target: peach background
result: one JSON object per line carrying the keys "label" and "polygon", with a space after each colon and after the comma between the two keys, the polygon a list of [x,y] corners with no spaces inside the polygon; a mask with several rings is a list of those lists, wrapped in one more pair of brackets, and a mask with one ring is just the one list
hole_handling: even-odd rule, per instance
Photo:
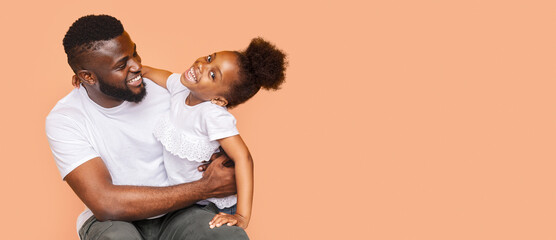
{"label": "peach background", "polygon": [[259,1],[18,1],[0,6],[2,81],[0,91],[2,161],[0,219],[3,239],[76,239],[74,223],[84,206],[59,176],[44,133],[44,119],[56,102],[71,90],[70,79],[72,73],[67,65],[61,42],[69,25],[81,15],[106,12],[119,18],[136,43],[144,64],[181,71],[197,57],[219,50],[244,48],[252,37],[260,35],[274,42],[289,53],[290,61],[286,85],[278,92],[264,92],[233,112],[239,120],[239,127],[256,160],[256,188],[253,220],[247,232],[254,239],[555,239],[556,209],[556,151],[556,101],[555,86],[556,26],[555,3],[550,1],[277,1],[272,3]]}

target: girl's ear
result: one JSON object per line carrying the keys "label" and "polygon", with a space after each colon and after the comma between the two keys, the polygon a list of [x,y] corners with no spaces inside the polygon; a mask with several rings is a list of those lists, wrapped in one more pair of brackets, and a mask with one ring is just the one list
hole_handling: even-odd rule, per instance
{"label": "girl's ear", "polygon": [[75,80],[85,84],[92,85],[96,83],[96,79],[94,75],[94,74],[87,70],[79,70],[76,75],[76,79]]}
{"label": "girl's ear", "polygon": [[221,97],[218,97],[211,99],[211,103],[224,107],[228,104],[228,102],[225,98]]}

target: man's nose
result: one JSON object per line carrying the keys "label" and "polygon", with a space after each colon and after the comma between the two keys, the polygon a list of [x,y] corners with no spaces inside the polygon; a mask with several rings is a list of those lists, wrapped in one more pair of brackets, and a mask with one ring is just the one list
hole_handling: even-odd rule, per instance
{"label": "man's nose", "polygon": [[141,71],[142,67],[142,65],[140,59],[134,58],[130,60],[130,71],[134,72],[138,72]]}

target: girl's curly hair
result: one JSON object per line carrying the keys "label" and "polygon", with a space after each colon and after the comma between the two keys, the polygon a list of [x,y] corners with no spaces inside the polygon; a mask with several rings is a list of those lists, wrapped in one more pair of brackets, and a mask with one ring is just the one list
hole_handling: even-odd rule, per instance
{"label": "girl's curly hair", "polygon": [[252,39],[246,50],[242,51],[235,51],[238,58],[239,72],[239,81],[233,85],[225,97],[228,101],[227,107],[232,108],[246,101],[255,95],[259,91],[261,87],[267,90],[278,90],[280,86],[285,80],[285,70],[287,66],[286,54],[282,51],[278,49],[271,43],[259,37]]}

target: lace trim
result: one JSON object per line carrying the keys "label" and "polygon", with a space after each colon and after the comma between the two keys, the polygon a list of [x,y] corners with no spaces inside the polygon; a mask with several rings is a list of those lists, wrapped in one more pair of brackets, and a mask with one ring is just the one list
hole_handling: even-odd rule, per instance
{"label": "lace trim", "polygon": [[195,138],[187,135],[170,123],[169,116],[165,116],[158,121],[154,129],[153,133],[156,139],[161,142],[167,151],[175,155],[192,161],[201,162],[209,160],[211,156],[219,146],[219,142]]}
{"label": "lace trim", "polygon": [[204,205],[208,204],[208,201],[213,202],[219,209],[228,208],[234,206],[236,203],[237,205],[237,197],[236,195],[232,195],[222,198],[210,198],[199,202],[199,203]]}

